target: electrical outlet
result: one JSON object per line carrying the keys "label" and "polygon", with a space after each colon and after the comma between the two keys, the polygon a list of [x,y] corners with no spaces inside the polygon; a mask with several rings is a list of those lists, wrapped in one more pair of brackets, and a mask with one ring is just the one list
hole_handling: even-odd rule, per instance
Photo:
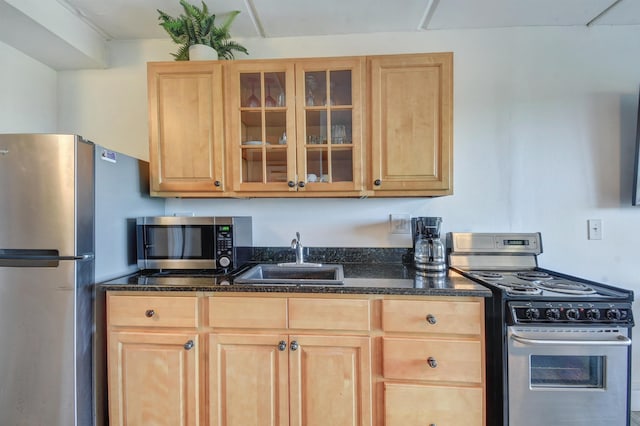
{"label": "electrical outlet", "polygon": [[602,240],[602,219],[588,219],[588,240]]}
{"label": "electrical outlet", "polygon": [[409,214],[389,214],[389,232],[393,234],[411,234],[411,220]]}

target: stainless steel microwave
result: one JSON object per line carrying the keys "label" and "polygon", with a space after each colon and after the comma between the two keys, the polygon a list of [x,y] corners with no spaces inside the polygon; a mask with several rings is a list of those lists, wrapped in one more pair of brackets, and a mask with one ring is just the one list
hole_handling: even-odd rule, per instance
{"label": "stainless steel microwave", "polygon": [[225,217],[155,216],[136,218],[137,262],[140,269],[191,269],[232,270],[242,265],[250,259],[252,243],[252,217]]}

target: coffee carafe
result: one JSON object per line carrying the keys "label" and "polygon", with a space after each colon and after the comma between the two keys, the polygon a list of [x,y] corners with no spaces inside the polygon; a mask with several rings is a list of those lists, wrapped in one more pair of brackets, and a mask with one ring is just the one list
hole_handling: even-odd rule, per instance
{"label": "coffee carafe", "polygon": [[445,251],[444,246],[440,239],[440,227],[442,220],[440,217],[416,217],[412,219],[412,229],[414,249],[414,262],[416,268],[423,271],[440,272],[446,271]]}

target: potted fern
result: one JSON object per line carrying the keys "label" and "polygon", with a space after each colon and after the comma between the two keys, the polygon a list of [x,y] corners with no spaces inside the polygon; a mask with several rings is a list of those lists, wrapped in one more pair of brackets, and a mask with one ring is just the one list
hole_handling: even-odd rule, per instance
{"label": "potted fern", "polygon": [[158,9],[160,24],[170,36],[173,41],[180,46],[176,53],[172,53],[176,61],[198,59],[191,56],[195,55],[194,50],[200,48],[192,46],[207,46],[217,52],[217,56],[206,58],[209,59],[234,59],[234,52],[240,52],[248,54],[247,49],[231,39],[229,31],[230,25],[241,11],[234,11],[229,14],[220,27],[215,25],[215,14],[210,14],[207,6],[202,0],[202,8],[193,5],[184,0],[179,0],[185,12],[175,18]]}

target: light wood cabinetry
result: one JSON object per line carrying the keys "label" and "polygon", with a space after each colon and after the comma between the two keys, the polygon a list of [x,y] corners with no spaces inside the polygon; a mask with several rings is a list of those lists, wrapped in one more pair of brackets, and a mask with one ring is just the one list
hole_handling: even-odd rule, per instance
{"label": "light wood cabinetry", "polygon": [[385,426],[441,425],[480,426],[485,425],[484,309],[481,300],[458,301],[416,300],[382,300],[382,372],[383,416]]}
{"label": "light wood cabinetry", "polygon": [[112,425],[295,425],[377,426],[414,425],[485,426],[484,312],[482,299],[470,297],[412,297],[373,295],[233,293],[196,293],[189,295],[110,292],[107,297],[109,402]]}
{"label": "light wood cabinetry", "polygon": [[[328,299],[237,297],[213,297],[209,301],[209,318],[214,331],[209,337],[210,424],[224,426],[252,424],[276,425],[371,425],[371,348],[370,337],[361,331],[369,331],[370,315],[369,300],[342,300]],[[260,322],[245,318],[245,313],[254,311],[253,303],[260,314],[271,314],[266,321]],[[323,314],[331,313],[344,320],[332,320]],[[254,313],[249,318],[259,318]],[[282,320],[288,318],[283,328]]]}
{"label": "light wood cabinetry", "polygon": [[226,92],[227,142],[232,168],[233,191],[247,196],[275,196],[282,194],[306,196],[323,195],[360,195],[362,188],[362,135],[364,74],[364,58],[347,58],[304,60],[233,61],[226,68]]}
{"label": "light wood cabinetry", "polygon": [[166,196],[187,195],[197,193],[213,197],[224,194],[227,186],[224,177],[225,153],[224,146],[222,64],[218,62],[191,62],[149,63],[147,70],[150,153],[150,188],[152,195]]}
{"label": "light wood cabinetry", "polygon": [[197,331],[197,297],[172,297],[166,296],[152,297],[107,295],[109,416],[111,425],[142,425],[192,426],[201,424],[200,383],[200,341]]}
{"label": "light wood cabinetry", "polygon": [[453,54],[449,53],[378,56],[368,57],[371,97],[370,172],[367,187],[376,196],[416,196],[453,194]]}
{"label": "light wood cabinetry", "polygon": [[452,194],[453,64],[451,53],[294,59],[152,63],[148,65],[151,183],[153,195],[193,197],[307,197],[400,196],[436,196]]}

